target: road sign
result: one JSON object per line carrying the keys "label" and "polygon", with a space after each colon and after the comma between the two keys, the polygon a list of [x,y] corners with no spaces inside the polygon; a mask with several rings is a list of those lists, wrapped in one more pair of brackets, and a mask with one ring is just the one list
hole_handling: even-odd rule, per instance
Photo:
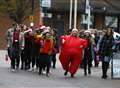
{"label": "road sign", "polygon": [[47,7],[50,8],[51,6],[51,0],[42,0],[41,6],[43,7]]}
{"label": "road sign", "polygon": [[120,62],[119,53],[115,53],[112,60],[112,72],[111,70],[112,74],[112,78],[119,78],[120,80]]}

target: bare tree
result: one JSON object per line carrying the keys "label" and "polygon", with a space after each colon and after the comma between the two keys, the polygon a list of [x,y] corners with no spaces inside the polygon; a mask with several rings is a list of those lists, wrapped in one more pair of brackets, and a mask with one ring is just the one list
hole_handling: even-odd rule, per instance
{"label": "bare tree", "polygon": [[[17,23],[22,23],[23,21],[26,20],[26,18],[28,18],[32,14],[33,9],[36,9],[36,5],[35,5],[37,1],[37,0],[34,0],[34,3],[33,2],[32,0],[0,0],[0,15],[5,14],[5,13],[8,14],[9,17],[14,21]],[[34,4],[34,8],[32,9],[32,4]]]}

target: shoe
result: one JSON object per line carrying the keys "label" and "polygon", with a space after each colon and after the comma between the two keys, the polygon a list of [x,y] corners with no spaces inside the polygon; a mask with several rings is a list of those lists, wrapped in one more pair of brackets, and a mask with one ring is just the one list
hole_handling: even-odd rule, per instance
{"label": "shoe", "polygon": [[23,67],[19,68],[22,70],[23,70]]}
{"label": "shoe", "polygon": [[42,72],[39,72],[39,75],[42,75]]}
{"label": "shoe", "polygon": [[43,70],[42,73],[45,74],[46,74],[46,71]]}
{"label": "shoe", "polygon": [[26,70],[30,72],[33,71],[33,68]]}
{"label": "shoe", "polygon": [[16,69],[18,72],[19,68],[19,67],[17,67]]}
{"label": "shoe", "polygon": [[56,67],[54,66],[51,68],[56,69]]}
{"label": "shoe", "polygon": [[107,79],[108,77],[109,76],[105,75],[104,79]]}
{"label": "shoe", "polygon": [[75,75],[71,74],[71,78],[74,78],[74,76]]}
{"label": "shoe", "polygon": [[87,73],[85,71],[84,76],[87,76]]}
{"label": "shoe", "polygon": [[64,76],[67,76],[68,72],[67,70],[64,74]]}
{"label": "shoe", "polygon": [[101,76],[102,79],[104,79],[104,76]]}
{"label": "shoe", "polygon": [[108,76],[106,75],[101,77],[103,79],[107,79]]}
{"label": "shoe", "polygon": [[20,69],[23,70],[23,66],[22,64]]}
{"label": "shoe", "polygon": [[89,69],[88,74],[91,75],[91,71]]}
{"label": "shoe", "polygon": [[15,69],[10,70],[13,72],[15,72]]}

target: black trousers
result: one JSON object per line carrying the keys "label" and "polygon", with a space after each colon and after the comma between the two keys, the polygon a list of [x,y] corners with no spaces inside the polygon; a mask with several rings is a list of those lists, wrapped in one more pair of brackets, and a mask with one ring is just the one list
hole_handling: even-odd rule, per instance
{"label": "black trousers", "polygon": [[9,58],[11,59],[12,57],[12,48],[10,47],[9,46],[7,50]]}
{"label": "black trousers", "polygon": [[49,73],[51,65],[51,60],[50,55],[46,54],[40,54],[39,63],[39,73],[40,75],[42,71],[45,67],[46,69],[46,73]]}
{"label": "black trousers", "polygon": [[25,59],[25,67],[26,71],[28,69],[30,69],[31,59],[32,58],[31,55],[31,50],[29,49],[27,50],[26,48],[25,53],[25,57],[24,55]]}
{"label": "black trousers", "polygon": [[51,56],[52,60],[52,67],[55,68],[56,66],[56,54],[54,54]]}
{"label": "black trousers", "polygon": [[20,54],[19,56],[20,52],[19,54],[19,49],[13,48],[12,53],[11,63],[11,67],[12,69],[19,68],[20,58]]}
{"label": "black trousers", "polygon": [[25,54],[24,50],[21,50],[21,69],[25,69]]}
{"label": "black trousers", "polygon": [[[83,62],[84,74],[86,75],[88,74],[86,73],[91,74],[92,61],[93,60],[86,60],[89,58],[85,58],[84,57]],[[88,69],[88,73],[87,71]]]}
{"label": "black trousers", "polygon": [[102,76],[105,77],[107,76],[107,71],[109,67],[109,62],[106,62],[102,61]]}
{"label": "black trousers", "polygon": [[[11,61],[12,59],[12,49],[9,47],[8,46],[7,53],[8,51],[8,55],[10,59]],[[11,62],[11,69],[12,67],[12,60]]]}
{"label": "black trousers", "polygon": [[31,58],[32,65],[32,69],[36,64],[37,69],[39,66],[39,53],[35,51],[32,53],[32,60]]}

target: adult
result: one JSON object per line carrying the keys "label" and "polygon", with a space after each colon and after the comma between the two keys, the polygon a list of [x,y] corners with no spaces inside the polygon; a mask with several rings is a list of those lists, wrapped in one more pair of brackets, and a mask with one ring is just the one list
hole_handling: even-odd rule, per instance
{"label": "adult", "polygon": [[82,39],[78,37],[78,33],[79,33],[77,29],[73,29],[70,35],[63,36],[62,35],[60,39],[61,43],[61,47],[60,58],[59,58],[63,68],[65,71],[64,75],[66,76],[69,71],[71,75],[71,77],[75,77],[74,76],[76,72],[79,67],[80,63],[81,64],[83,52],[83,49],[87,47],[87,40]]}
{"label": "adult", "polygon": [[102,78],[105,79],[109,76],[107,76],[107,71],[109,67],[109,63],[111,58],[112,58],[112,52],[113,52],[112,48],[114,43],[113,32],[111,28],[107,28],[106,30],[107,30],[105,33],[105,34],[101,40],[100,44],[99,51],[102,57]]}

